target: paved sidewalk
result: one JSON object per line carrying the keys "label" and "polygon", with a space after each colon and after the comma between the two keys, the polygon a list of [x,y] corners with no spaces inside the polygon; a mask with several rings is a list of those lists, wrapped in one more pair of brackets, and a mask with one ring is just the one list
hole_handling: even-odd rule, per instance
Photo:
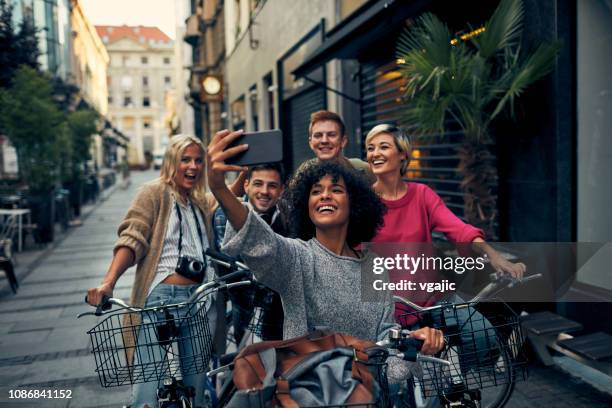
{"label": "paved sidewalk", "polygon": [[[85,209],[82,226],[70,229],[59,237],[53,245],[18,254],[18,274],[21,286],[16,296],[4,288],[6,281],[0,280],[0,407],[120,407],[129,401],[129,387],[103,389],[94,371],[94,360],[89,351],[89,341],[86,331],[95,325],[99,318],[87,317],[76,320],[77,313],[89,310],[83,302],[86,289],[99,283],[109,264],[116,235],[116,228],[133,198],[136,190],[142,183],[155,177],[155,172],[133,172],[131,186],[125,190],[118,188],[104,201],[93,207]],[[597,391],[585,383],[557,369],[532,365],[529,380],[519,383],[507,407],[516,408],[541,407],[612,407],[612,396]],[[71,391],[71,399],[9,400],[8,391],[17,389],[62,391]],[[115,292],[116,297],[128,299],[134,271],[133,267],[119,282]]]}
{"label": "paved sidewalk", "polygon": [[[18,254],[17,276],[21,285],[18,294],[14,295],[5,288],[0,289],[0,406],[88,407],[121,406],[129,401],[130,389],[126,387],[107,389],[101,388],[95,369],[94,360],[89,351],[90,346],[87,332],[100,318],[89,316],[76,320],[76,314],[90,309],[83,303],[87,288],[97,285],[108,268],[118,225],[134,196],[138,186],[156,176],[156,172],[132,172],[132,184],[126,189],[116,188],[105,193],[106,199],[89,208],[84,208],[83,226],[71,228],[59,236],[53,244]],[[70,390],[72,399],[42,399],[25,401],[9,400],[7,392],[12,389],[43,389],[55,391]],[[116,297],[128,299],[134,271],[132,267],[120,280],[114,293]]]}

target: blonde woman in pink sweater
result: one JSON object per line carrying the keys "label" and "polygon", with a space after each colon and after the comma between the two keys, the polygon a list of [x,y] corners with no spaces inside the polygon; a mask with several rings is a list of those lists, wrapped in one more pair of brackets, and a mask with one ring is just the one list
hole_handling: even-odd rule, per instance
{"label": "blonde woman in pink sweater", "polygon": [[[365,138],[368,164],[376,179],[373,187],[387,208],[383,226],[371,241],[375,242],[402,243],[432,243],[432,231],[442,232],[451,242],[472,243],[481,243],[477,246],[488,256],[492,268],[496,271],[510,274],[515,277],[522,277],[527,267],[521,263],[511,263],[485,243],[483,231],[462,221],[450,211],[443,201],[431,188],[424,184],[406,181],[405,178],[411,157],[411,147],[409,139],[402,129],[392,125],[382,124],[373,128]],[[426,294],[416,301],[426,306],[434,303],[441,297],[434,294]],[[405,297],[411,297],[410,293],[396,293]],[[432,282],[435,277],[423,277]]]}

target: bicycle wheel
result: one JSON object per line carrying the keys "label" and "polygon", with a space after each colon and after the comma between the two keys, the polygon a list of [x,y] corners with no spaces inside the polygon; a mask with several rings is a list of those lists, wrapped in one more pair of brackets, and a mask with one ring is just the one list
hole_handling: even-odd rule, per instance
{"label": "bicycle wheel", "polygon": [[481,403],[483,408],[501,408],[507,403],[514,389],[516,378],[516,373],[508,349],[504,348],[500,348],[500,355],[494,369],[503,374],[503,378],[499,385],[489,387],[482,390],[481,391],[482,402]]}
{"label": "bicycle wheel", "polygon": [[[426,371],[424,374],[425,384],[417,381],[415,382],[409,381],[409,390],[412,385],[412,392],[409,392],[406,399],[401,407],[422,408],[433,408],[449,406],[451,402],[456,402],[458,396],[462,396],[468,400],[472,397],[480,401],[474,405],[483,408],[501,408],[507,403],[511,396],[514,389],[516,377],[516,372],[513,366],[509,351],[503,347],[499,351],[499,355],[496,362],[490,369],[495,372],[487,374],[496,381],[490,381],[485,387],[481,389],[471,386],[466,387],[464,383],[458,386],[456,390],[447,390],[446,395],[436,395],[431,392],[427,383],[431,378]],[[455,363],[457,356],[443,355],[441,357]],[[465,372],[465,376],[469,377],[472,376],[483,375],[483,371],[481,370],[476,373]],[[423,391],[423,387],[428,390]],[[463,406],[469,406],[467,403]]]}

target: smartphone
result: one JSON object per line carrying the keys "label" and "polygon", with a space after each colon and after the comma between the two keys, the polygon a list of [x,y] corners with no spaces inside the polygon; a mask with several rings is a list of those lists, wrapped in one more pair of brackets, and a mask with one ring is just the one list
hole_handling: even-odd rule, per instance
{"label": "smartphone", "polygon": [[227,149],[237,145],[246,144],[250,147],[246,150],[226,160],[226,163],[231,164],[246,166],[267,163],[272,163],[282,161],[283,157],[283,139],[281,130],[276,129],[272,130],[245,133],[239,138],[228,145]]}

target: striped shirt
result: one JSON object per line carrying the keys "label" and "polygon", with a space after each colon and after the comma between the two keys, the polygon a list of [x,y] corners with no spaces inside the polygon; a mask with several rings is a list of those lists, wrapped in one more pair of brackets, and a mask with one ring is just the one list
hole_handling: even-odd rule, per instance
{"label": "striped shirt", "polygon": [[[169,219],[160,259],[157,268],[157,274],[149,290],[149,294],[160,283],[175,271],[179,257],[179,252],[178,245],[181,227],[183,232],[181,256],[187,256],[203,262],[203,253],[209,247],[206,231],[200,211],[194,206],[197,217],[197,222],[194,216],[194,211],[192,211],[190,201],[186,206],[178,202],[178,207],[181,211],[182,223],[180,221],[176,209],[176,201],[173,196],[172,201],[172,210]],[[207,266],[204,282],[214,277],[214,271],[209,262]],[[196,222],[199,223],[202,236],[202,242],[199,237]]]}

